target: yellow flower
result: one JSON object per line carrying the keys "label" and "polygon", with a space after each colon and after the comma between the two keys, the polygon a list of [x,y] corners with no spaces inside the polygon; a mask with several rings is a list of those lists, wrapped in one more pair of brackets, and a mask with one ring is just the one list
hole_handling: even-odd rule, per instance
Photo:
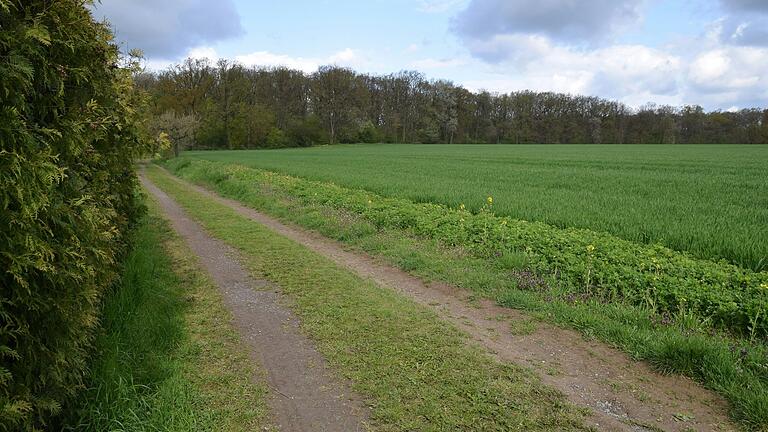
{"label": "yellow flower", "polygon": [[459,207],[460,210],[465,210],[465,206],[462,202]]}
{"label": "yellow flower", "polygon": [[760,286],[761,289],[768,290],[768,283],[762,283]]}
{"label": "yellow flower", "polygon": [[488,196],[487,201],[488,204],[491,205],[493,204],[493,198],[490,196]]}
{"label": "yellow flower", "polygon": [[369,205],[372,204],[372,200],[369,199],[368,202]]}
{"label": "yellow flower", "polygon": [[586,249],[588,250],[586,251],[590,253],[594,252],[595,248],[595,246],[590,244],[591,245],[588,245]]}
{"label": "yellow flower", "polygon": [[463,218],[462,218],[460,218],[460,222],[462,222],[463,224],[464,220]]}
{"label": "yellow flower", "polygon": [[506,220],[502,220],[501,225],[505,226],[507,223],[507,221]]}

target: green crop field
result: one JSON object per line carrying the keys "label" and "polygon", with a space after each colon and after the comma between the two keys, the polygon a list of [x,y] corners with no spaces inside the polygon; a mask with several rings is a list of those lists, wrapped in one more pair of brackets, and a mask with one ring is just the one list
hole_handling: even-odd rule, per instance
{"label": "green crop field", "polygon": [[541,221],[559,227],[574,227],[606,232],[627,240],[646,243],[657,243],[707,259],[724,259],[754,271],[768,268],[768,146],[700,145],[692,146],[635,145],[631,146],[605,145],[584,146],[551,145],[347,145],[341,146],[263,151],[188,152],[188,156],[210,160],[236,163],[316,180],[329,181],[348,187],[368,190],[386,196],[401,197],[420,202],[435,202],[457,207],[463,204],[470,210],[477,210],[485,204],[488,196],[493,196],[493,210],[496,214],[532,221]]}

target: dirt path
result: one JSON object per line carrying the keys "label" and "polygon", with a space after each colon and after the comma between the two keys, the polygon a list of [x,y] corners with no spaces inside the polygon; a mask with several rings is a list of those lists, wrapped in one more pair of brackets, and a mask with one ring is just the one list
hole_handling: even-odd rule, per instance
{"label": "dirt path", "polygon": [[[600,342],[586,341],[577,332],[532,320],[523,313],[496,305],[492,302],[468,303],[466,291],[442,283],[429,283],[362,253],[348,251],[339,243],[301,228],[287,225],[271,217],[169,174],[173,179],[219,202],[326,257],[363,277],[407,295],[418,303],[427,306],[470,335],[473,340],[500,361],[512,362],[534,368],[545,383],[562,391],[572,403],[592,409],[590,423],[600,430],[633,431],[729,431],[738,429],[728,419],[726,401],[685,377],[660,375],[644,363],[632,361],[627,355]],[[512,326],[528,327],[531,334],[513,334]]]}
{"label": "dirt path", "polygon": [[146,190],[157,198],[163,211],[175,230],[189,245],[221,291],[226,305],[233,313],[235,325],[249,349],[250,356],[265,370],[271,391],[270,406],[274,424],[280,431],[337,431],[342,432],[364,430],[368,412],[361,399],[350,390],[349,384],[331,376],[324,359],[313,347],[311,343],[299,330],[297,318],[283,304],[279,288],[267,281],[254,279],[239,263],[232,248],[208,235],[198,223],[192,220],[174,200],[142,176],[141,180]]}

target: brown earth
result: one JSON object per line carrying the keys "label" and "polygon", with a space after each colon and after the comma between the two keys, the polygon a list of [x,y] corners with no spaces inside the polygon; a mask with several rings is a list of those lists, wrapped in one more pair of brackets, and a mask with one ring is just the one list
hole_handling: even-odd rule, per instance
{"label": "brown earth", "polygon": [[284,223],[235,201],[220,196],[202,187],[186,182],[168,173],[175,180],[294,241],[299,243],[363,277],[408,296],[418,303],[430,307],[442,317],[467,333],[473,342],[484,348],[498,361],[511,362],[529,367],[536,371],[543,382],[563,392],[573,404],[591,409],[589,423],[598,430],[623,431],[729,431],[739,429],[730,422],[727,413],[727,404],[722,398],[691,380],[682,376],[658,374],[645,363],[631,360],[627,355],[603,343],[586,340],[577,332],[534,320],[522,312],[499,306],[490,301],[468,302],[466,291],[441,283],[429,283],[361,252],[345,250],[343,245],[313,232]]}
{"label": "brown earth", "polygon": [[185,240],[220,290],[226,305],[232,311],[234,324],[248,348],[252,360],[264,370],[271,392],[269,403],[273,426],[283,432],[316,431],[336,431],[341,432],[367,430],[366,421],[369,413],[361,397],[352,392],[349,383],[333,376],[324,359],[315,349],[309,339],[300,332],[298,319],[288,308],[278,286],[268,281],[252,278],[247,270],[240,265],[236,252],[224,243],[208,235],[200,225],[191,219],[175,201],[142,176],[143,187],[158,200],[161,208],[177,233]]}

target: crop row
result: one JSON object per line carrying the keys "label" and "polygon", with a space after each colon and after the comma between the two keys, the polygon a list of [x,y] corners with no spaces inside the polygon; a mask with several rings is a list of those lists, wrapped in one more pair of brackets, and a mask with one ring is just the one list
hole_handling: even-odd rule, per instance
{"label": "crop row", "polygon": [[530,269],[537,273],[556,277],[558,282],[572,291],[612,301],[626,301],[647,306],[660,314],[692,314],[716,328],[726,329],[738,335],[757,337],[768,337],[768,273],[746,270],[723,261],[717,262],[695,258],[686,253],[672,250],[663,246],[635,243],[606,234],[583,229],[558,228],[543,224],[493,215],[493,198],[488,196],[486,205],[479,213],[432,203],[416,203],[405,199],[385,197],[363,190],[345,188],[334,184],[314,181],[241,166],[199,160],[177,159],[169,163],[170,168],[188,178],[216,183],[225,180],[234,180],[246,187],[265,187],[283,192],[307,203],[323,204],[358,214],[380,227],[395,227],[408,229],[418,235],[435,239],[446,244],[464,247],[479,256],[492,257],[510,253],[525,253]]}

